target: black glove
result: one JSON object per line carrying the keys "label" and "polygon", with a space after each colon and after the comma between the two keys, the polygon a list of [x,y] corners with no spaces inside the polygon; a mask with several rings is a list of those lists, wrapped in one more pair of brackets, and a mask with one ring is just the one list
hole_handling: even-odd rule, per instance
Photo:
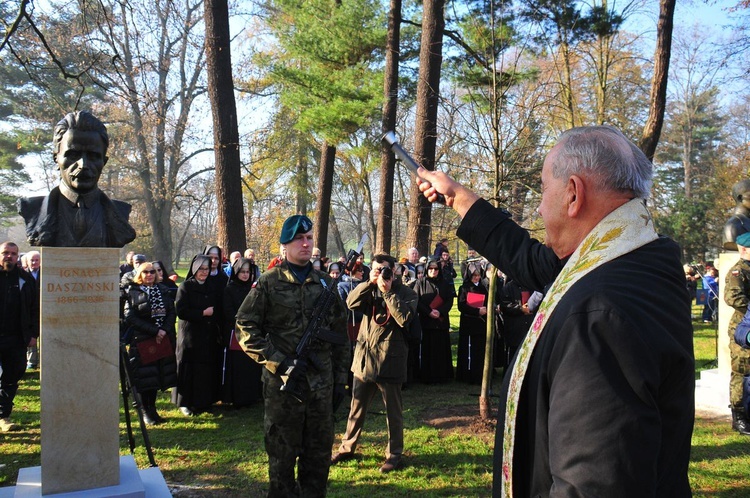
{"label": "black glove", "polygon": [[339,406],[350,393],[349,385],[339,384],[335,384],[333,390],[333,394],[332,398],[333,404],[333,411],[335,412]]}
{"label": "black glove", "polygon": [[298,359],[293,359],[287,356],[282,362],[277,370],[280,375],[293,376],[291,375],[300,376],[305,376],[307,368],[307,364],[304,360]]}

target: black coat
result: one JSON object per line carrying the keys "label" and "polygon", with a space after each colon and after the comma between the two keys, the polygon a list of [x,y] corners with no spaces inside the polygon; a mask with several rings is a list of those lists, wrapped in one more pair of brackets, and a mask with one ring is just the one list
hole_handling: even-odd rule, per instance
{"label": "black coat", "polygon": [[[9,273],[7,277],[12,286],[8,291],[6,306],[18,306],[19,312],[17,316],[18,320],[15,324],[18,329],[4,332],[8,333],[18,333],[18,345],[27,346],[32,338],[39,338],[39,327],[40,307],[38,283],[31,274],[18,267],[14,267]],[[11,296],[12,290],[16,292]],[[14,284],[17,280],[17,286]]]}
{"label": "black coat", "polygon": [[[178,364],[178,379],[176,391],[173,395],[173,401],[181,406],[199,409],[206,408],[218,399],[219,385],[218,365],[220,356],[220,325],[216,311],[221,308],[217,291],[207,282],[201,285],[193,278],[189,278],[178,287],[175,305],[178,318],[178,332],[176,352]],[[214,316],[203,316],[204,309],[214,307]]]}
{"label": "black coat", "polygon": [[[677,244],[666,238],[661,238],[590,271],[567,291],[549,319],[532,355],[518,405],[513,475],[515,496],[690,496],[688,469],[694,413],[694,366],[690,306]],[[563,264],[550,249],[530,237],[504,213],[481,199],[466,214],[457,234],[524,287],[540,290],[556,276]],[[501,396],[494,466],[494,496],[499,496],[502,467],[502,434],[509,375],[505,378]]]}
{"label": "black coat", "polygon": [[[479,308],[469,304],[469,294],[483,300],[483,306],[487,307],[487,298],[488,290],[482,282],[475,286],[470,280],[466,280],[459,290],[458,303],[458,308],[461,313],[460,317],[459,338],[457,352],[456,380],[479,384],[482,380],[486,345],[487,315],[479,315]],[[492,305],[487,311],[492,312]]]}
{"label": "black coat", "polygon": [[509,349],[509,353],[512,358],[525,337],[534,319],[535,313],[526,314],[523,310],[522,288],[513,280],[509,280],[500,288],[499,295],[499,302],[504,323],[503,334],[504,341]]}
{"label": "black coat", "polygon": [[262,367],[252,359],[243,351],[230,349],[230,339],[236,324],[236,315],[245,298],[251,289],[252,285],[249,281],[247,284],[235,279],[229,281],[223,292],[223,303],[224,323],[221,334],[224,348],[221,370],[222,376],[221,381],[222,385],[221,398],[223,403],[231,403],[237,406],[246,406],[262,398],[262,390],[261,377]]}
{"label": "black coat", "polygon": [[[418,297],[417,308],[422,332],[420,348],[420,363],[419,374],[422,380],[427,383],[440,382],[447,382],[453,378],[452,352],[451,348],[449,312],[452,307],[455,294],[454,288],[440,277],[433,279],[423,277],[417,280],[414,290]],[[442,304],[436,308],[440,312],[440,317],[436,319],[429,316],[431,309],[430,305],[438,294],[442,300]]]}
{"label": "black coat", "polygon": [[[451,285],[440,277],[436,279],[430,279],[425,276],[417,280],[413,289],[418,294],[418,312],[423,332],[424,330],[447,330],[450,328],[449,313],[453,305],[455,291]],[[429,317],[432,308],[430,306],[438,294],[443,302],[437,309],[440,313],[440,318],[436,319]]]}
{"label": "black coat", "polygon": [[[483,337],[486,335],[486,315],[480,316],[478,308],[468,304],[468,294],[481,294],[484,298],[484,306],[487,307],[487,298],[488,290],[482,282],[475,286],[469,279],[459,288],[458,305],[457,305],[460,312],[460,318],[459,335],[479,335]],[[488,311],[491,311],[491,306]]]}
{"label": "black coat", "polygon": [[165,331],[174,351],[176,341],[175,326],[176,314],[174,304],[166,287],[161,284],[155,284],[161,292],[166,311],[166,315],[161,327],[157,327],[151,317],[151,309],[146,292],[139,285],[131,285],[128,292],[128,299],[125,306],[125,320],[131,331],[130,337],[129,360],[133,373],[135,386],[141,391],[154,390],[164,390],[176,385],[177,377],[177,364],[175,355],[160,359],[148,364],[142,364],[137,345],[138,343],[156,336],[160,328]]}

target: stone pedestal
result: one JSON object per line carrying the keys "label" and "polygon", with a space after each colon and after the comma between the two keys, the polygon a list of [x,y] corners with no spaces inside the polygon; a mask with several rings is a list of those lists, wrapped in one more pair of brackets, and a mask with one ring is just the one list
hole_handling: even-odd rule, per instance
{"label": "stone pedestal", "polygon": [[41,363],[41,478],[43,495],[118,485],[120,480],[119,450],[119,250],[115,248],[67,248],[45,247],[41,250],[44,267],[41,278]]}
{"label": "stone pedestal", "polygon": [[719,258],[719,317],[717,342],[718,364],[717,368],[703,371],[699,379],[696,383],[696,409],[729,416],[730,412],[729,406],[729,385],[731,369],[731,363],[729,351],[729,323],[734,310],[724,302],[725,278],[731,268],[739,260],[739,254],[735,252],[722,252]]}
{"label": "stone pedestal", "polygon": [[41,467],[20,469],[16,487],[0,488],[0,497],[28,498],[43,496],[88,498],[134,498],[171,496],[158,467],[139,471],[132,456],[119,457],[119,410],[120,388],[119,361],[119,250],[115,248],[64,248],[44,247],[41,251],[44,268],[40,281],[41,293]]}

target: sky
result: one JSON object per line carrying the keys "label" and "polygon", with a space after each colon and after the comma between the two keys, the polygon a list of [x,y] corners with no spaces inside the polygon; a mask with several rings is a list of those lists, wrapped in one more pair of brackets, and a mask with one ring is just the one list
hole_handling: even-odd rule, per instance
{"label": "sky", "polygon": [[[699,29],[708,32],[715,32],[717,36],[722,35],[728,36],[731,30],[728,26],[736,22],[727,11],[736,4],[738,0],[678,0],[676,4],[675,21],[675,31],[687,29]],[[630,16],[624,28],[630,31],[642,34],[644,43],[652,48],[655,41],[656,23],[658,18],[659,0],[639,0],[644,3],[640,13]],[[27,185],[23,193],[40,195],[48,189],[43,181],[36,181],[31,185]],[[617,8],[617,4],[623,5],[632,0],[614,0],[615,8]],[[233,36],[237,35],[234,31],[238,24],[232,24]],[[38,171],[31,174],[37,178],[41,177]],[[247,27],[243,22],[241,27]],[[256,115],[253,121],[257,121]],[[250,116],[256,114],[251,112]]]}

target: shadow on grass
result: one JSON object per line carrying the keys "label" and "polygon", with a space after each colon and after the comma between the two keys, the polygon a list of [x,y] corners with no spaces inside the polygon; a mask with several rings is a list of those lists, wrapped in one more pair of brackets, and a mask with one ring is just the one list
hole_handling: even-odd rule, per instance
{"label": "shadow on grass", "polygon": [[750,446],[747,439],[739,441],[733,441],[718,445],[693,445],[691,449],[691,461],[697,463],[708,461],[713,461],[737,458],[744,458],[750,456]]}

